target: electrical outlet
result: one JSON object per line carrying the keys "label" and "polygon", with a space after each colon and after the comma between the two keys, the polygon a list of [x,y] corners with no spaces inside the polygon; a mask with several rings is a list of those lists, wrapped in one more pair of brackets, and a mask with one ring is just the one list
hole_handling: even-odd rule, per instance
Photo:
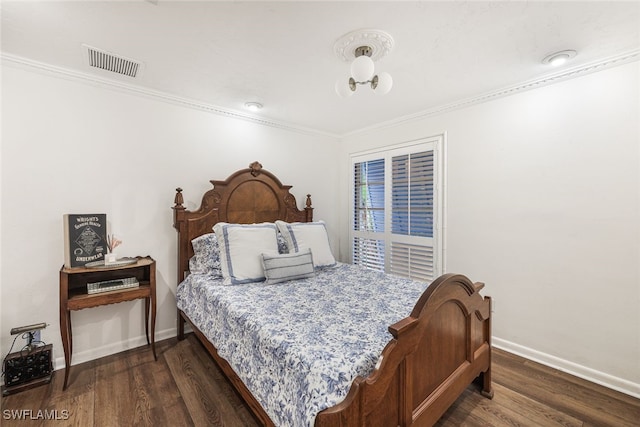
{"label": "electrical outlet", "polygon": [[41,331],[39,330],[32,332],[33,340],[34,342],[38,342],[41,341]]}
{"label": "electrical outlet", "polygon": [[492,298],[491,301],[491,313],[494,313],[496,309],[496,302],[495,298]]}

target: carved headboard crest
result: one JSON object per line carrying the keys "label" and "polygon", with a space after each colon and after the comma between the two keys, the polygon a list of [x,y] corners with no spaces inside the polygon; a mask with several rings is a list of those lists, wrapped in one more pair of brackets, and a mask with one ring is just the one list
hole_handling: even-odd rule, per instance
{"label": "carved headboard crest", "polygon": [[254,175],[252,176],[257,177],[260,173],[262,169],[262,164],[261,164],[257,161],[255,161],[249,165],[249,167],[251,170],[251,175]]}

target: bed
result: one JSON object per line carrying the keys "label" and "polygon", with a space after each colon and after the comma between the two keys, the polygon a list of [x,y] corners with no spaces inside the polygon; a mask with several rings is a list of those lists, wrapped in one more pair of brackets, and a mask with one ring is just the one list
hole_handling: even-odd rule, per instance
{"label": "bed", "polygon": [[[204,193],[199,209],[191,211],[185,208],[181,189],[177,188],[174,203],[174,226],[178,232],[177,338],[183,339],[187,323],[245,401],[259,422],[266,426],[432,426],[470,384],[477,383],[482,394],[492,399],[491,372],[491,300],[479,294],[484,284],[472,282],[463,275],[446,274],[427,284],[384,274],[332,260],[315,246],[310,251],[305,243],[293,248],[311,230],[318,231],[325,224],[313,220],[312,198],[307,194],[304,209],[298,209],[296,199],[275,175],[255,162],[222,181],[212,180],[213,188]],[[233,271],[231,237],[236,233],[264,233],[272,255],[263,254],[262,263],[267,282],[244,279],[239,266]],[[197,261],[203,241],[216,243],[220,241],[221,264],[226,266],[225,274],[213,273]],[[291,263],[295,257],[306,268],[311,257],[316,264],[294,280],[269,275],[269,266],[282,262]],[[271,238],[274,228],[279,240],[274,247]],[[214,227],[220,239],[211,238]],[[252,251],[263,251],[257,242]]]}

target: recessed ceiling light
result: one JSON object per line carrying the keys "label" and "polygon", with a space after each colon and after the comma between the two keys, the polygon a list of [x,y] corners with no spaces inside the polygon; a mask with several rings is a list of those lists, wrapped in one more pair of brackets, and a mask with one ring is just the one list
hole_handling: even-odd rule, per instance
{"label": "recessed ceiling light", "polygon": [[247,109],[253,112],[256,112],[260,110],[263,106],[261,103],[257,102],[247,102],[244,104]]}
{"label": "recessed ceiling light", "polygon": [[543,64],[548,64],[552,66],[558,66],[562,65],[572,58],[576,56],[577,52],[574,50],[564,50],[562,51],[556,52],[546,56],[542,61]]}

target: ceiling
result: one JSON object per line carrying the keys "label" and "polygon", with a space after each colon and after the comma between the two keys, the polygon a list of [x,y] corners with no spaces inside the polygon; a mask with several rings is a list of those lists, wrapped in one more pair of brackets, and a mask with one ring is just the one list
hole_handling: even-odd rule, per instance
{"label": "ceiling", "polygon": [[[559,72],[541,62],[548,53],[574,48],[579,54],[564,68],[580,66],[637,50],[640,46],[640,2],[557,1],[553,2],[372,1],[366,2],[332,1],[150,1],[1,1],[1,41],[3,57],[18,57],[166,94],[217,110],[252,115],[262,120],[338,136],[460,101],[481,96]],[[349,64],[334,53],[334,43],[345,34],[358,29],[380,29],[393,36],[394,48],[376,63],[376,71],[389,71],[394,82],[391,92],[383,96],[374,94],[368,87],[359,87],[351,98],[340,98],[333,89],[337,79],[348,80]],[[89,67],[81,50],[82,43],[145,63],[140,77],[132,78]],[[255,114],[243,109],[246,101],[259,101],[265,107]]]}

